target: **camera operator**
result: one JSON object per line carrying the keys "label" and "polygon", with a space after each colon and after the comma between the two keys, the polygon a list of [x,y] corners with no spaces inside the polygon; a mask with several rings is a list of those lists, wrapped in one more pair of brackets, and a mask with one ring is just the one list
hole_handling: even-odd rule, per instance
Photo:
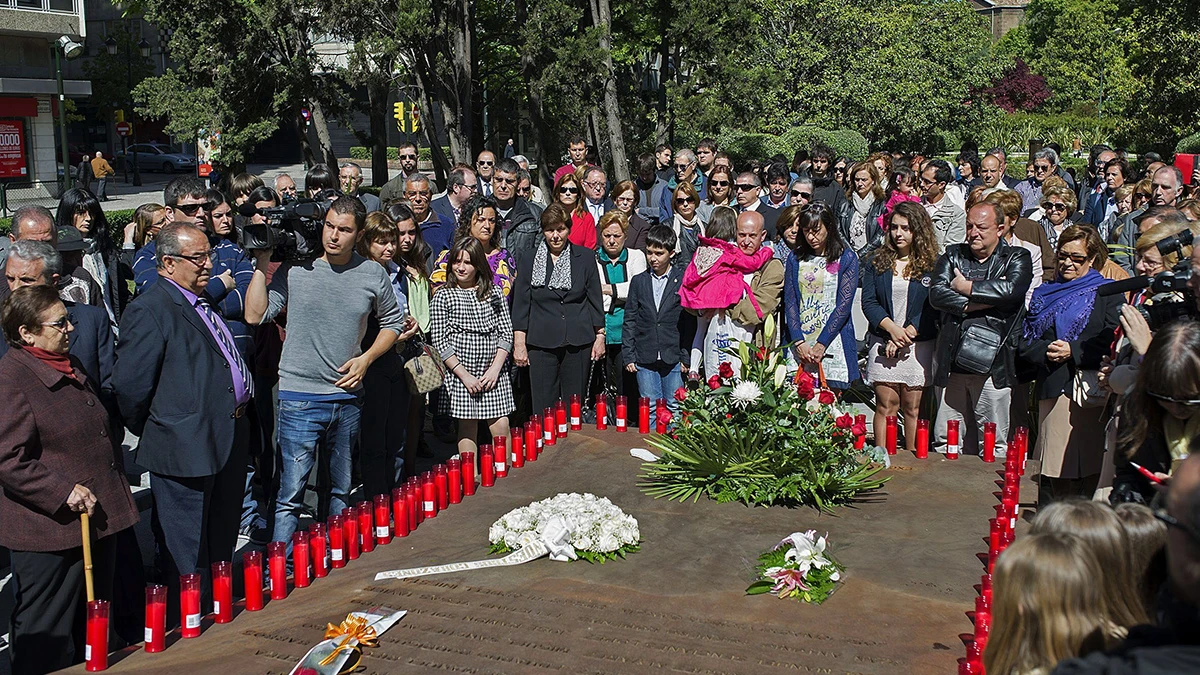
{"label": "camera operator", "polygon": [[[1165,280],[1175,269],[1179,262],[1192,252],[1191,242],[1175,244],[1183,230],[1191,230],[1191,224],[1180,211],[1151,209],[1142,222],[1152,221],[1137,240],[1135,248],[1136,271],[1143,277]],[[1155,322],[1168,320],[1171,316],[1194,313],[1189,301],[1182,289],[1174,288],[1164,290],[1152,286],[1133,294],[1130,303],[1122,307],[1121,324],[1124,334],[1139,357],[1144,356],[1157,325],[1151,325],[1150,317],[1161,317]]]}
{"label": "camera operator", "polygon": [[[404,320],[384,268],[354,252],[365,225],[366,209],[357,198],[338,197],[325,213],[321,233],[322,255],[312,260],[289,260],[277,269],[268,287],[266,275],[270,265],[271,250],[255,250],[256,269],[247,294],[246,319],[256,325],[272,320],[287,308],[288,331],[279,366],[278,438],[282,463],[276,503],[276,519],[272,540],[290,543],[298,524],[307,477],[319,456],[329,459],[330,493],[325,501],[331,514],[348,507],[352,465],[351,450],[359,433],[363,375],[375,360],[393,346],[403,329]],[[371,314],[378,318],[380,332],[366,353],[360,347]],[[328,514],[317,514],[323,520]]]}

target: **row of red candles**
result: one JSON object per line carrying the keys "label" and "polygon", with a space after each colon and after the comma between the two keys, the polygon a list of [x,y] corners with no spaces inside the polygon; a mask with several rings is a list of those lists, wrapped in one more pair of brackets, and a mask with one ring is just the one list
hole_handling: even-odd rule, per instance
{"label": "row of red candles", "polygon": [[[961,447],[959,420],[947,420],[946,459],[955,460],[959,458]],[[930,420],[920,418],[917,423],[915,455],[917,459],[928,459],[930,437]],[[891,415],[885,417],[886,425],[884,437],[885,442],[884,446],[888,455],[897,455],[899,425],[897,416]],[[981,459],[986,463],[994,463],[997,427],[996,423],[984,422],[984,441]],[[855,449],[862,450],[865,444],[865,432],[855,437]],[[856,415],[855,425],[865,430],[865,415]]]}
{"label": "row of red candles", "polygon": [[996,481],[1002,490],[997,494],[1000,502],[995,506],[996,517],[989,519],[988,549],[985,572],[977,589],[979,594],[975,601],[975,611],[967,613],[974,623],[974,633],[961,636],[966,645],[966,656],[958,660],[958,675],[984,675],[985,671],[982,658],[990,632],[993,593],[992,584],[994,567],[998,557],[1015,538],[1015,529],[1019,514],[1020,478],[1024,473],[1024,466],[1028,451],[1028,427],[1021,426],[1015,429],[1012,442],[1006,455],[1002,481]]}
{"label": "row of red candles", "polygon": [[[426,519],[476,492],[474,453],[462,452],[461,458],[452,458],[417,477],[411,477],[389,495],[377,495],[330,517],[326,523],[313,523],[310,530],[293,533],[293,588],[304,588],[338,568],[396,537],[406,537]],[[507,437],[499,437],[479,447],[480,487],[490,487],[508,474],[509,467],[520,468],[538,458],[544,448],[568,436],[568,430],[582,430],[581,400],[574,394],[568,407],[561,401],[511,431],[511,456]],[[99,600],[87,603],[85,670],[102,671],[108,666],[109,601]],[[145,652],[156,653],[165,650],[167,587],[152,584],[145,589]],[[201,630],[201,575],[193,573],[180,576],[181,638],[199,637]],[[224,561],[212,564],[213,620],[217,624],[232,622],[232,562]],[[263,553],[258,550],[243,553],[245,611],[258,611],[264,607]],[[286,542],[271,542],[267,548],[268,575],[266,588],[272,601],[287,598],[287,563]],[[625,396],[616,397],[616,431],[626,432],[628,403]],[[650,400],[643,396],[639,401],[639,432],[649,434]],[[607,429],[607,398],[603,395],[597,396],[597,429]],[[664,417],[656,414],[658,434],[666,432]],[[656,401],[657,410],[666,410],[666,401]]]}

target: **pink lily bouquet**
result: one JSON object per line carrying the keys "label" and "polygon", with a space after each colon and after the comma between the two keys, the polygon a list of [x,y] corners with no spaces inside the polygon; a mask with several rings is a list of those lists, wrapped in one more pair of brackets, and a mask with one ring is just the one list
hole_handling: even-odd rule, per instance
{"label": "pink lily bouquet", "polygon": [[746,594],[753,595],[770,593],[780,598],[795,598],[808,603],[821,604],[833,593],[846,570],[826,551],[827,541],[825,536],[817,537],[815,530],[810,530],[804,533],[796,532],[783,539],[779,544],[759,557],[757,567],[760,577],[746,589]]}

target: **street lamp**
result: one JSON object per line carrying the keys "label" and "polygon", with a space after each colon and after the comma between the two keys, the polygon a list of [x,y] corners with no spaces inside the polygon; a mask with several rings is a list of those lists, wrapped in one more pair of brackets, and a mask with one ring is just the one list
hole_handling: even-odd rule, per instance
{"label": "street lamp", "polygon": [[[132,52],[127,42],[125,53],[127,69],[127,89],[129,93],[128,114],[128,120],[133,136],[133,186],[142,186],[138,161],[137,136],[136,138],[138,126],[134,124],[133,119],[134,114],[132,96]],[[110,56],[116,56],[118,51],[118,41],[110,35],[105,41],[106,50]],[[150,57],[151,45],[143,37],[136,45],[143,59]],[[129,163],[128,150],[128,142],[123,136],[123,142],[126,148],[126,154],[123,162],[126,182],[128,182]]]}
{"label": "street lamp", "polygon": [[63,163],[64,183],[66,189],[71,189],[70,167],[65,118],[65,99],[61,63],[61,59],[64,55],[68,60],[75,59],[83,53],[83,45],[74,41],[70,37],[63,35],[54,44],[53,49],[56,73],[59,116],[59,127],[61,150],[61,158]]}

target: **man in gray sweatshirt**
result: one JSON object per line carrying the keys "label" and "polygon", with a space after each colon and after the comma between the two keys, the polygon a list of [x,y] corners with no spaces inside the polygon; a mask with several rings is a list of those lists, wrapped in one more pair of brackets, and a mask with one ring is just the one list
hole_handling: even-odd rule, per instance
{"label": "man in gray sweatshirt", "polygon": [[[322,237],[323,254],[316,259],[286,262],[276,270],[269,285],[266,279],[271,250],[255,250],[256,269],[247,292],[244,315],[248,323],[256,325],[272,320],[287,308],[287,332],[279,367],[279,405],[277,430],[282,459],[276,506],[276,519],[272,540],[290,543],[298,523],[307,478],[319,456],[329,458],[330,483],[329,514],[318,514],[321,520],[348,507],[352,465],[351,450],[360,430],[362,378],[369,366],[392,346],[411,321],[402,315],[384,268],[354,252],[365,226],[366,210],[360,200],[339,197],[325,215]],[[377,316],[381,329],[376,340],[365,353],[360,348],[370,314]]]}

